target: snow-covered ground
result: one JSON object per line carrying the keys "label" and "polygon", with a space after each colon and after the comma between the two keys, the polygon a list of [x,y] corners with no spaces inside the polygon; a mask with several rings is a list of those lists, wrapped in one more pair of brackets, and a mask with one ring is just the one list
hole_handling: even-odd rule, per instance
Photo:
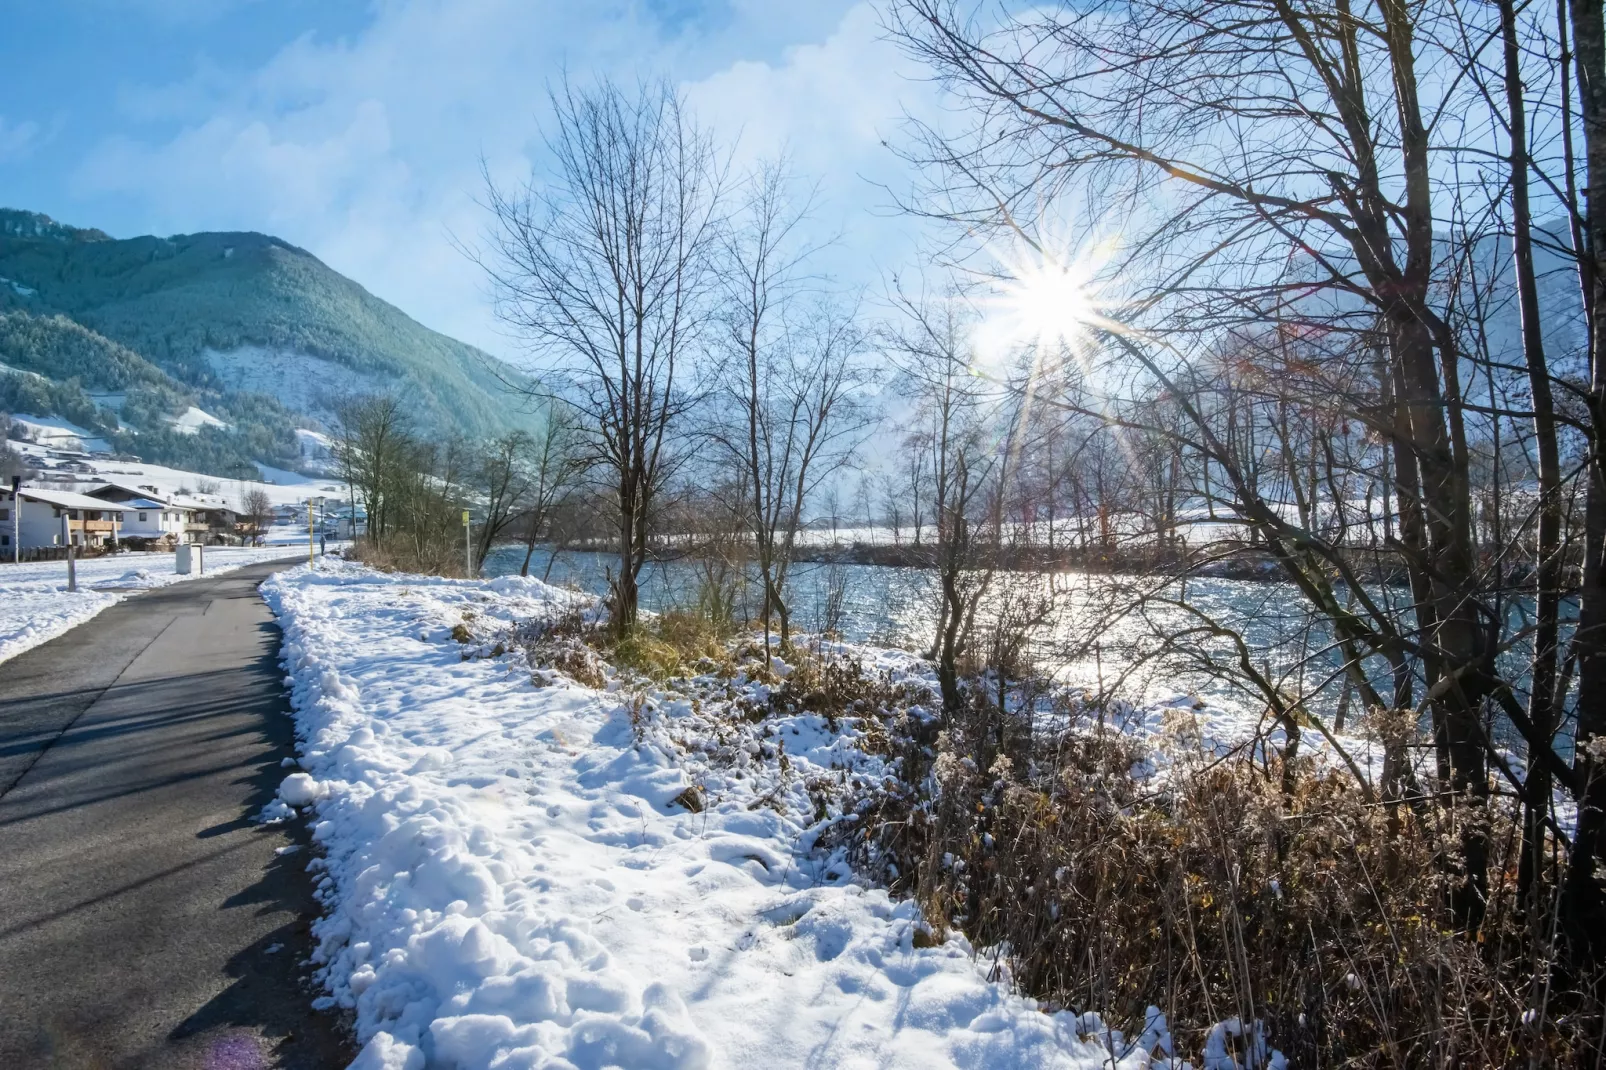
{"label": "snow-covered ground", "polygon": [[179,433],[190,435],[198,434],[203,427],[228,428],[228,423],[193,405],[186,408],[184,412],[169,420],[169,426]]}
{"label": "snow-covered ground", "polygon": [[[201,577],[176,574],[174,553],[125,553],[75,562],[79,590],[74,594],[67,591],[67,563],[63,561],[19,564],[0,563],[0,663],[51,639],[88,620],[134,591]],[[264,561],[284,559],[298,552],[295,545],[282,542],[259,548],[208,547],[204,552],[205,575],[213,575]]]}
{"label": "snow-covered ground", "polygon": [[[916,907],[858,882],[840,854],[814,850],[826,829],[851,829],[858,816],[822,799],[819,786],[883,776],[885,768],[851,717],[832,723],[811,713],[731,718],[729,702],[764,698],[764,685],[709,676],[693,688],[703,699],[640,685],[589,687],[553,669],[532,669],[510,637],[521,622],[555,613],[575,596],[531,580],[460,581],[377,573],[342,561],[277,573],[262,588],[284,627],[284,661],[297,723],[301,770],[289,773],[263,819],[288,819],[301,807],[325,856],[312,861],[326,915],[315,924],[324,1003],[352,1011],[362,1048],[357,1069],[822,1067],[1133,1068],[1168,1062],[1163,1017],[1129,1044],[1091,1015],[1047,1012],[1013,992],[992,956],[976,954],[958,934],[930,947]],[[906,653],[864,651],[895,676],[925,671]],[[699,813],[676,800],[696,784]]]}
{"label": "snow-covered ground", "polygon": [[32,443],[49,448],[90,453],[105,453],[111,448],[106,441],[93,433],[66,420],[56,417],[43,417],[26,414],[11,414],[12,425]]}
{"label": "snow-covered ground", "polygon": [[199,496],[202,486],[215,486],[216,491],[208,496],[238,507],[250,490],[263,490],[274,505],[299,504],[311,497],[331,497],[342,500],[348,491],[344,484],[327,476],[310,476],[258,464],[262,480],[225,479],[155,464],[117,460],[103,453],[90,453],[15,440],[11,445],[22,453],[28,465],[55,479],[59,475],[70,474],[70,479],[62,485],[84,488],[108,482],[155,487],[165,495],[185,494],[192,497]]}

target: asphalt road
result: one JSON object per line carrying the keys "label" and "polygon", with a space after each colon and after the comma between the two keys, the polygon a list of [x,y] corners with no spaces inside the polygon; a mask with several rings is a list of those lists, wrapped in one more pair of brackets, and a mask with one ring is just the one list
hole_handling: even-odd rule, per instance
{"label": "asphalt road", "polygon": [[131,597],[63,636],[0,665],[0,1068],[148,1068],[164,1070],[319,1070],[344,1066],[353,1058],[336,1019],[310,1010],[308,921],[317,913],[305,867],[309,852],[302,823],[264,827],[250,820],[272,797],[293,749],[292,728],[276,662],[280,632],[254,586],[279,565],[256,566]]}

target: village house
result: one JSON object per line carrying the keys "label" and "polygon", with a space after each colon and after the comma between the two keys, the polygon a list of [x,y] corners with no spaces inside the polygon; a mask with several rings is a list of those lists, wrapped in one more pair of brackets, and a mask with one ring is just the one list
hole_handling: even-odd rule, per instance
{"label": "village house", "polygon": [[164,493],[157,486],[107,483],[89,491],[90,496],[127,505],[134,508],[125,521],[125,532],[129,537],[167,543],[187,542],[215,545],[236,545],[242,541],[240,511],[218,500]]}
{"label": "village house", "polygon": [[19,546],[23,549],[65,546],[64,533],[70,538],[71,544],[83,548],[96,548],[118,542],[124,517],[131,511],[127,506],[76,493],[21,486],[14,496],[9,488],[0,493],[0,549],[9,552]]}
{"label": "village house", "polygon": [[204,520],[198,520],[193,505],[174,496],[161,494],[155,486],[133,486],[111,483],[89,490],[88,495],[98,500],[116,503],[126,507],[121,534],[127,540],[166,548],[182,543],[205,541],[207,526]]}

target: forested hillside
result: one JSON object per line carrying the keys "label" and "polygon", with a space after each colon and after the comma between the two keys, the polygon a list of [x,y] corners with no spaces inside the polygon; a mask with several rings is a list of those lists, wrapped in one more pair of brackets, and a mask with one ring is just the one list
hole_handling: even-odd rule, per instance
{"label": "forested hillside", "polygon": [[[525,419],[504,398],[499,377],[515,374],[474,348],[427,329],[297,247],[257,233],[215,233],[116,240],[99,231],[66,226],[34,213],[0,210],[0,362],[47,377],[49,385],[10,375],[0,387],[0,408],[52,405],[52,414],[107,432],[137,433],[140,455],[176,450],[167,460],[195,463],[210,455],[232,464],[240,451],[270,450],[251,458],[284,465],[295,461],[294,426],[326,426],[342,395],[387,392],[406,398],[415,421],[426,430],[477,437],[522,424]],[[163,420],[194,404],[230,424],[231,431],[173,432]],[[115,413],[87,396],[96,392],[126,392]]]}

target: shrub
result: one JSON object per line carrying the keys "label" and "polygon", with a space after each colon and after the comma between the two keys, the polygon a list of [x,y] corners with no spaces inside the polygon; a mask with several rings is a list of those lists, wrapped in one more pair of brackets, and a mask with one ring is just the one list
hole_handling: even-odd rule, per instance
{"label": "shrub", "polygon": [[414,573],[452,577],[465,576],[462,545],[448,546],[421,545],[402,536],[376,543],[366,538],[359,540],[345,551],[345,557],[380,571]]}
{"label": "shrub", "polygon": [[[606,687],[606,666],[588,639],[597,633],[597,627],[587,620],[582,610],[575,608],[552,619],[529,622],[515,629],[513,641],[523,649],[528,664],[534,669],[547,669],[561,673],[584,687],[599,689]],[[543,685],[548,681],[536,676],[537,685]]]}
{"label": "shrub", "polygon": [[[1485,812],[1435,801],[1372,803],[1347,773],[1325,771],[1303,758],[1285,773],[1276,755],[1245,749],[1225,758],[1172,741],[1164,760],[1148,746],[1064,709],[1053,730],[1018,724],[998,747],[999,711],[973,699],[935,740],[910,731],[889,741],[902,758],[900,782],[859,802],[864,819],[847,838],[862,872],[919,901],[935,932],[957,927],[978,946],[998,949],[1020,988],[1056,1007],[1097,1012],[1132,1036],[1141,1032],[1150,1005],[1165,1011],[1181,1053],[1202,1050],[1212,1024],[1231,1018],[1259,1024],[1265,1038],[1296,1066],[1596,1066],[1601,1056],[1602,1010],[1586,984],[1551,975],[1543,920],[1523,919],[1516,907],[1516,808],[1498,801]],[[1479,941],[1454,932],[1449,903],[1461,826],[1483,820],[1506,853],[1494,859],[1488,916]]]}

